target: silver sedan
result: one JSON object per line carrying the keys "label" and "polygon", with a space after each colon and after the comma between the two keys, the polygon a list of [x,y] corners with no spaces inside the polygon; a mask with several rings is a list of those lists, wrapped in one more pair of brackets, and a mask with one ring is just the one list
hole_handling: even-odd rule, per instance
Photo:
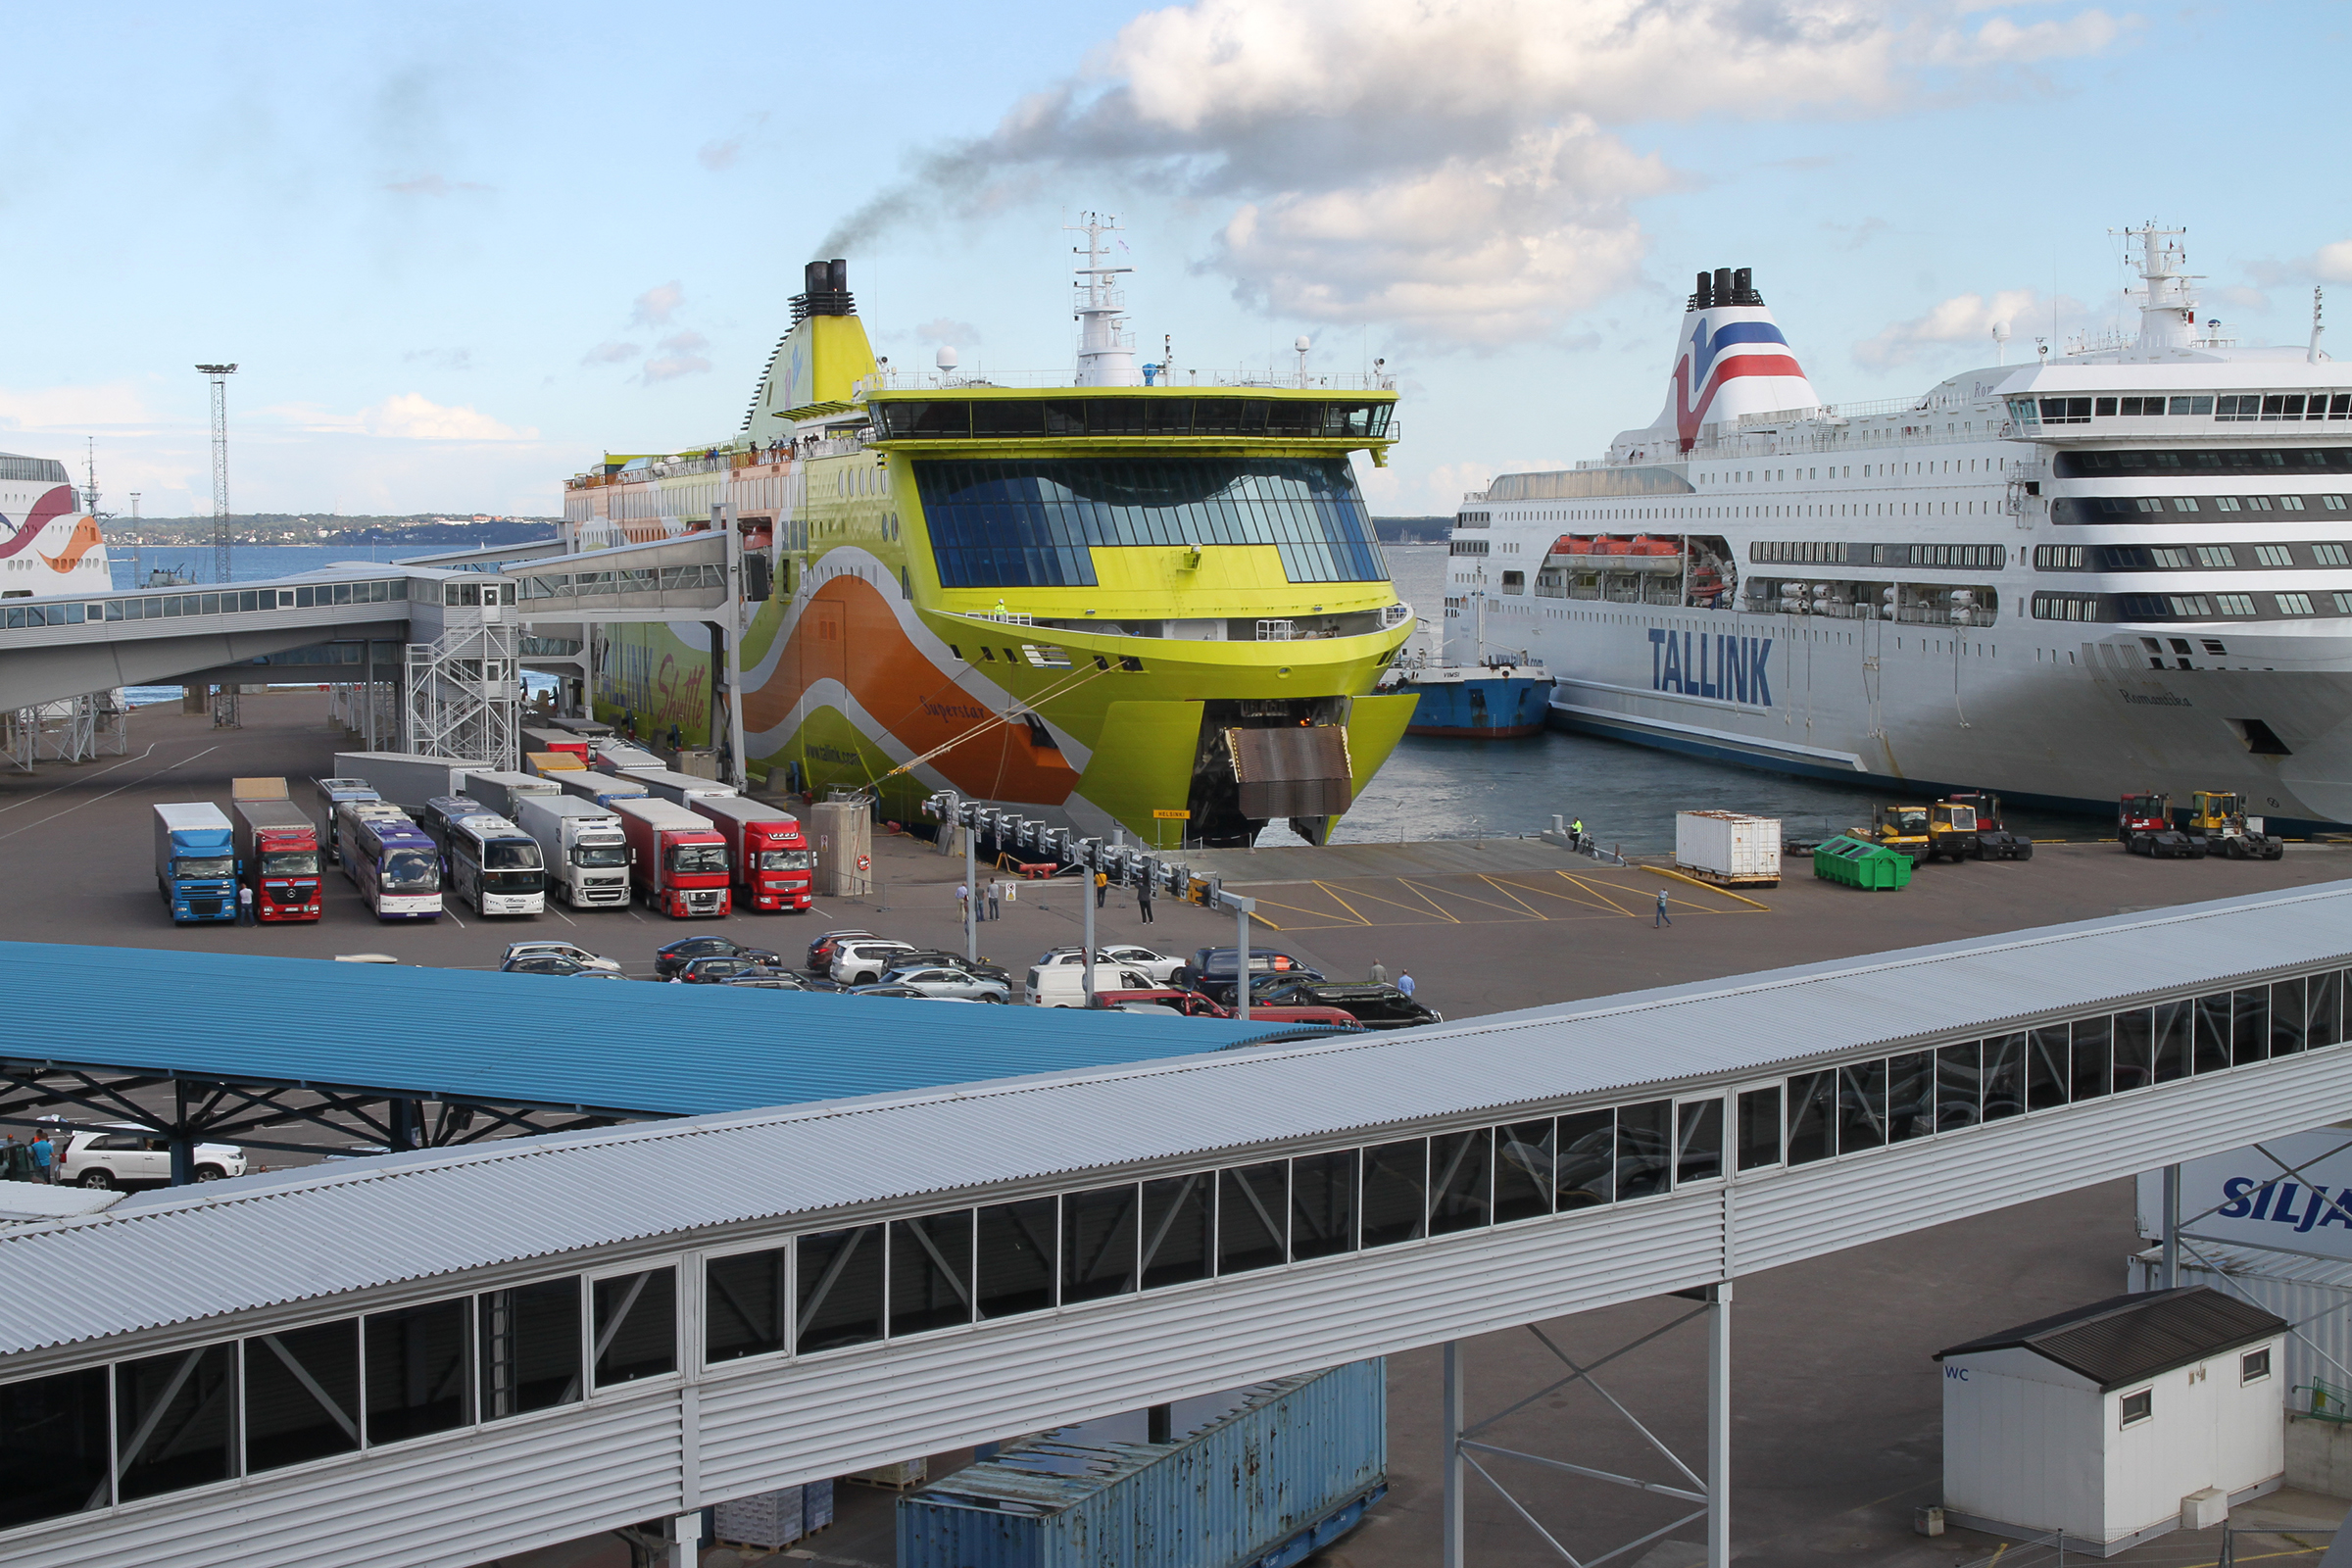
{"label": "silver sedan", "polygon": [[1006,981],[976,976],[955,968],[933,965],[919,965],[888,971],[882,978],[882,984],[909,987],[929,997],[1001,1004],[1009,1002],[1009,987]]}

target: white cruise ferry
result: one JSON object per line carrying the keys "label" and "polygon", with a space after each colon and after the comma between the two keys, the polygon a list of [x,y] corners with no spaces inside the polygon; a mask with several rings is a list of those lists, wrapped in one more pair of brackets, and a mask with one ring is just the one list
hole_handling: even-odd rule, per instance
{"label": "white cruise ferry", "polygon": [[94,508],[94,489],[88,497],[76,492],[62,462],[0,452],[0,597],[13,598],[83,591],[103,594],[112,588],[109,560]]}
{"label": "white cruise ferry", "polygon": [[1560,726],[1802,774],[1926,789],[1984,786],[2020,802],[2109,809],[2130,791],[2233,790],[2278,822],[2312,826],[2352,820],[2352,376],[2321,351],[2317,310],[2308,346],[2241,348],[2197,318],[2180,233],[2135,229],[2143,286],[2137,336],[1955,374],[1921,396],[1865,406],[1821,404],[1745,270],[1700,273],[1683,321],[1662,414],[1573,471],[1503,474],[1466,500],[1451,537],[1446,656],[1466,660],[1478,596],[1485,596],[1487,642],[1524,648],[1555,677],[1550,718]]}

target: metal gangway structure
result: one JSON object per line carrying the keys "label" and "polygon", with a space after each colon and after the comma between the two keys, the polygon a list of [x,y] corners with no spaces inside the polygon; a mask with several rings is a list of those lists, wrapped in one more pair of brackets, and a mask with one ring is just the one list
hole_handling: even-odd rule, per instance
{"label": "metal gangway structure", "polygon": [[[516,764],[522,667],[578,667],[588,626],[618,621],[715,618],[740,598],[741,551],[733,535],[707,532],[548,559],[561,543],[463,552],[390,564],[353,562],[293,577],[206,589],[15,598],[0,602],[0,712],[35,710],[125,687],[165,683],[230,686],[289,679],[362,688],[368,695],[346,701],[368,744],[511,767]],[[373,726],[389,712],[397,728],[379,735]],[[379,685],[394,689],[391,701],[375,698]]]}
{"label": "metal gangway structure", "polygon": [[[365,1023],[368,1039],[412,1041],[351,1094],[430,1103],[435,1094],[576,1095],[588,1070],[659,1090],[742,1043],[704,1028],[720,1008],[770,1008],[764,1036],[805,1089],[789,1102],[398,1152],[129,1197],[98,1212],[0,1229],[0,1398],[22,1443],[0,1474],[0,1554],[23,1568],[102,1562],[207,1568],[263,1560],[400,1566],[477,1561],[656,1520],[683,1543],[699,1508],[808,1480],[1375,1355],[1445,1347],[1445,1564],[1459,1568],[1467,1510],[1506,1505],[1537,1530],[1523,1476],[1642,1488],[1665,1515],[1640,1542],[1700,1534],[1712,1568],[1733,1558],[1731,1375],[1738,1282],[1747,1275],[2352,1115],[2345,995],[2352,958],[2352,883],[2338,882],[1366,1036],[1201,1036],[1198,1023],[1078,1014],[1062,1027],[1168,1054],[1041,1065],[1016,1018],[932,1045],[913,1070],[877,1045],[871,1004],[819,995],[709,996],[666,986],[629,1007],[675,1006],[668,1029],[603,1028],[598,1064],[549,1046],[494,1062],[449,1043],[442,1019],[494,1022],[482,975],[408,971],[416,1006]],[[1660,1482],[1502,1446],[1464,1398],[1464,1340],[1617,1303],[1679,1295],[1704,1332],[1705,1443]],[[136,1028],[166,1003],[118,967],[103,1019],[66,983],[22,991],[20,1039],[41,1042],[6,1116],[110,1069],[171,1093],[180,1131],[273,1078],[334,1096],[352,1049],[330,1045],[356,1009],[317,1009],[264,1041],[209,1019],[195,1040]],[[516,1040],[554,1040],[551,986],[513,991]]]}

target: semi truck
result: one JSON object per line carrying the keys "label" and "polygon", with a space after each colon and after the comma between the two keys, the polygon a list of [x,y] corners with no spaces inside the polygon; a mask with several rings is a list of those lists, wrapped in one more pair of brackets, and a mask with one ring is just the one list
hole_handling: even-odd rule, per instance
{"label": "semi truck", "polygon": [[630,901],[629,849],[618,813],[594,802],[568,795],[524,797],[516,823],[540,845],[550,892],[575,907],[626,907]]}
{"label": "semi truck", "polygon": [[334,760],[336,774],[363,779],[384,800],[411,810],[419,809],[433,797],[467,794],[466,784],[466,764],[448,758],[413,754],[361,752],[336,754]]}
{"label": "semi truck", "polygon": [[650,797],[650,792],[639,782],[601,771],[587,771],[581,774],[559,774],[555,780],[564,796],[602,806],[609,806],[612,802],[621,799]]}
{"label": "semi truck", "polygon": [[198,803],[158,804],[154,808],[155,872],[159,893],[169,906],[173,922],[233,921],[237,918],[236,855],[232,825],[215,804]]}
{"label": "semi truck", "polygon": [[565,773],[586,770],[586,765],[579,754],[569,751],[555,752],[529,752],[524,755],[524,770],[535,777],[550,778]]}
{"label": "semi truck", "polygon": [[590,766],[608,772],[615,773],[643,768],[662,769],[665,765],[662,758],[656,754],[625,742],[610,738],[597,740]]}
{"label": "semi truck", "polygon": [[564,730],[526,726],[521,731],[523,750],[527,753],[570,753],[576,757],[580,765],[586,766],[592,748],[587,737]]}
{"label": "semi truck", "polygon": [[291,802],[284,779],[233,779],[234,843],[240,880],[252,889],[256,921],[270,923],[318,920],[321,915],[321,859],[318,830],[309,815]]}
{"label": "semi truck", "polygon": [[651,795],[684,806],[699,798],[722,798],[735,796],[737,792],[731,785],[662,767],[627,767],[618,775],[643,784]]}
{"label": "semi truck", "polygon": [[684,802],[688,808],[710,820],[726,839],[740,901],[757,909],[804,912],[810,906],[815,858],[798,821],[789,811],[741,797],[697,795]]}
{"label": "semi truck", "polygon": [[554,795],[561,792],[556,780],[519,772],[484,769],[467,769],[463,793],[482,803],[495,812],[511,821],[517,820],[521,799],[534,795]]}
{"label": "semi truck", "polygon": [[676,918],[727,915],[731,907],[731,880],[726,842],[711,820],[664,799],[619,799],[611,804],[619,818],[629,847],[631,883],[637,896],[650,907]]}

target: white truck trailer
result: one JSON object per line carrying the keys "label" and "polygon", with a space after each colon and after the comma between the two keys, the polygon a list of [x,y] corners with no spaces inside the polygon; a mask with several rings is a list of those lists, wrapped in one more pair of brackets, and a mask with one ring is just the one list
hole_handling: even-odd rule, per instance
{"label": "white truck trailer", "polygon": [[516,823],[541,845],[551,894],[575,907],[627,908],[631,900],[628,848],[618,814],[604,806],[568,794],[524,796]]}

